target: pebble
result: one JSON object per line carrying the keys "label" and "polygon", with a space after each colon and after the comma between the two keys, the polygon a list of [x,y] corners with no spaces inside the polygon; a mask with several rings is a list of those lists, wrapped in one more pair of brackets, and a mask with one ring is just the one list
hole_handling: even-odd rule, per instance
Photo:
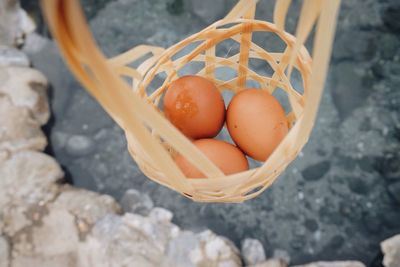
{"label": "pebble", "polygon": [[331,249],[335,249],[336,250],[341,248],[345,242],[345,241],[344,237],[340,236],[341,235],[337,235],[333,237],[332,237],[328,244],[328,245]]}
{"label": "pebble", "polygon": [[314,232],[318,230],[319,228],[317,221],[313,219],[307,219],[306,221],[305,219],[304,225],[309,231]]}
{"label": "pebble", "polygon": [[348,178],[348,186],[351,191],[357,194],[363,195],[367,194],[370,190],[370,185],[368,185],[366,181],[361,178],[355,177],[350,177],[352,178]]}
{"label": "pebble", "polygon": [[322,178],[330,169],[331,165],[329,161],[322,161],[320,162],[305,168],[302,172],[302,175],[305,180],[310,181],[316,181]]}
{"label": "pebble", "polygon": [[396,4],[388,6],[384,11],[382,17],[384,23],[388,29],[394,33],[399,33],[400,31],[400,22],[398,18],[400,17],[400,4],[397,2]]}
{"label": "pebble", "polygon": [[92,139],[86,136],[82,135],[73,135],[67,140],[65,149],[67,153],[71,156],[85,156],[93,152],[94,150],[94,143]]}
{"label": "pebble", "polygon": [[400,204],[400,181],[388,185],[388,189],[389,193],[393,199],[397,204]]}

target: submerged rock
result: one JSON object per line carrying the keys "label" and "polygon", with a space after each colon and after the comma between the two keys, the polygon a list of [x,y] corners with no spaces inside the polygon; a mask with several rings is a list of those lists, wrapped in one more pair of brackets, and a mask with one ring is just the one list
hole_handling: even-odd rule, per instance
{"label": "submerged rock", "polygon": [[95,148],[95,146],[94,142],[90,137],[82,135],[72,135],[74,136],[70,136],[66,142],[66,146],[65,148],[67,153],[71,156],[85,156],[93,152]]}
{"label": "submerged rock", "polygon": [[330,163],[329,161],[323,161],[307,167],[302,171],[302,175],[305,180],[310,181],[315,181],[321,179],[330,169],[331,164]]}

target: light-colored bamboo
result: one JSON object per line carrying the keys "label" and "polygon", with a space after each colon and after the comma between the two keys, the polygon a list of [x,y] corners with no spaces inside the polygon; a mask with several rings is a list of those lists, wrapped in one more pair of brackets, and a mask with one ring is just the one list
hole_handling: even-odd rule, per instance
{"label": "light-colored bamboo", "polygon": [[[296,31],[296,38],[284,31],[286,15],[292,0],[277,0],[274,15],[275,24],[254,19],[257,0],[240,0],[224,19],[218,21],[201,31],[166,49],[152,46],[141,45],[111,59],[106,59],[97,46],[89,30],[78,0],[42,0],[42,6],[53,35],[72,71],[90,93],[125,131],[130,153],[144,174],[154,181],[172,189],[195,201],[206,202],[240,202],[255,197],[269,187],[296,156],[307,141],[314,123],[328,67],[340,0],[304,0]],[[213,81],[220,90],[229,90],[236,93],[245,87],[246,81],[251,80],[257,81],[262,88],[272,93],[279,87],[287,94],[292,109],[287,116],[291,130],[274,152],[261,167],[232,175],[226,176],[165,118],[158,107],[159,103],[169,84],[178,77],[178,71],[187,64],[194,61],[204,63],[204,68],[195,74],[204,76]],[[283,53],[268,52],[252,41],[252,32],[264,32],[268,34],[275,34],[287,45]],[[208,177],[201,179],[187,179],[172,158],[177,153],[182,154]],[[227,39],[234,40],[240,44],[239,54],[227,57],[216,56],[216,45]],[[258,59],[266,61],[274,71],[272,77],[266,77],[250,69],[248,65],[249,59]],[[228,67],[237,71],[237,76],[229,81],[217,79],[215,73],[217,67]],[[294,68],[300,72],[303,82],[303,93],[296,92],[290,81],[290,74]],[[314,27],[316,27],[313,50],[313,61],[303,44]],[[162,85],[153,91],[149,91],[150,86],[156,77],[162,74],[166,75]],[[194,43],[198,45],[184,56],[176,56],[182,49]],[[135,69],[128,65],[140,59],[142,63]],[[125,82],[121,77],[128,77],[132,83]]]}

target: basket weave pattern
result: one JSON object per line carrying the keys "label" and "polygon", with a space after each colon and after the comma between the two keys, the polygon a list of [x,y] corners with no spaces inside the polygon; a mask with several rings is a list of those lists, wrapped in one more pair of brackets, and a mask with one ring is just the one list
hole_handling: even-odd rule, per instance
{"label": "basket weave pattern", "polygon": [[[201,31],[166,49],[151,46],[141,45],[111,59],[106,59],[98,49],[88,29],[79,5],[76,0],[66,1],[42,1],[42,3],[54,36],[58,41],[67,61],[77,77],[113,118],[125,131],[130,153],[146,176],[155,181],[174,190],[196,201],[209,202],[240,202],[255,197],[271,185],[278,176],[297,155],[306,142],[311,131],[317,110],[328,63],[336,16],[339,0],[331,0],[329,5],[320,0],[305,1],[299,21],[296,38],[284,31],[284,23],[289,1],[277,0],[274,18],[275,24],[254,19],[256,0],[241,0],[226,17]],[[262,166],[243,172],[226,176],[196,148],[193,144],[165,119],[159,108],[160,102],[170,83],[179,77],[178,72],[188,64],[196,61],[204,66],[198,72],[192,73],[203,76],[214,82],[220,91],[226,90],[236,93],[245,88],[247,80],[256,81],[262,89],[272,93],[278,88],[284,91],[290,103],[290,110],[287,115],[290,132]],[[318,61],[316,67],[303,44],[312,28],[325,13],[325,23],[321,30],[329,33],[321,52],[314,47],[314,61]],[[253,32],[263,32],[277,35],[285,44],[284,52],[270,52],[253,42],[252,37]],[[181,153],[208,177],[201,179],[187,179],[173,160],[176,153]],[[224,57],[216,55],[216,46],[227,39],[241,44],[238,53]],[[257,73],[248,66],[251,59],[261,60],[269,64],[274,72],[270,77]],[[295,90],[290,81],[290,74],[294,68],[300,73],[303,83],[302,93]],[[236,74],[234,78],[227,80],[215,78],[216,69],[221,67],[233,69]],[[162,74],[164,78],[161,85],[154,90],[150,88],[153,81]],[[180,56],[181,51],[190,46],[194,48]],[[136,69],[130,66],[135,62],[141,62]],[[319,77],[315,77],[315,68],[323,69],[318,71]],[[128,78],[130,84],[125,83],[121,77]],[[316,6],[308,6],[311,2]]]}

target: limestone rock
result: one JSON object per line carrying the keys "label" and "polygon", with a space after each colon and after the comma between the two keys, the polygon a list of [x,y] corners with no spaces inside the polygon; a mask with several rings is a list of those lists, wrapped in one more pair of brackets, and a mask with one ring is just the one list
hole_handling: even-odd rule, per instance
{"label": "limestone rock", "polygon": [[275,259],[279,259],[281,260],[288,265],[290,263],[291,259],[289,253],[287,251],[279,249],[275,249],[273,252],[273,258]]}
{"label": "limestone rock", "polygon": [[400,266],[400,235],[397,235],[385,240],[381,243],[381,249],[384,255],[383,264],[386,267],[396,267]]}
{"label": "limestone rock", "polygon": [[173,261],[177,267],[194,267],[198,257],[198,253],[200,244],[198,239],[195,233],[188,231],[181,231],[178,236],[170,241],[168,245],[166,253],[167,257]]}
{"label": "limestone rock", "polygon": [[286,267],[288,266],[286,262],[281,259],[277,259],[273,258],[274,259],[269,259],[266,261],[253,265],[246,266],[249,267]]}
{"label": "limestone rock", "polygon": [[[86,264],[87,256],[79,254],[81,247],[84,251],[92,243],[86,242],[86,237],[90,234],[93,224],[108,215],[119,211],[118,205],[111,197],[80,189],[76,189],[69,186],[63,186],[57,199],[44,207],[45,211],[33,227],[27,227],[21,232],[14,236],[13,262],[13,266],[50,266],[58,266],[62,267],[77,266],[101,266],[99,265]],[[113,266],[124,266],[116,262]]]}
{"label": "limestone rock", "polygon": [[47,144],[47,141],[42,131],[38,122],[31,117],[29,110],[23,107],[15,107],[8,98],[0,93],[0,151],[5,150],[11,152],[28,149],[35,150],[43,150]]}
{"label": "limestone rock", "polygon": [[9,267],[10,265],[10,260],[9,258],[10,254],[10,249],[9,244],[6,238],[2,236],[0,236],[0,267]]}
{"label": "limestone rock", "polygon": [[255,239],[247,238],[243,241],[242,242],[241,247],[241,251],[243,259],[246,265],[254,265],[262,262],[266,260],[265,252],[262,244],[259,240]]}
{"label": "limestone rock", "polygon": [[[138,266],[149,267],[162,266],[161,262],[165,260],[162,252],[158,246],[154,244],[152,239],[145,233],[139,227],[148,227],[148,231],[152,231],[152,227],[146,224],[139,226],[135,224],[143,222],[139,215],[127,214],[122,217],[114,215],[109,215],[97,222],[92,231],[91,235],[87,237],[87,241],[85,245],[79,249],[79,260],[82,266],[97,266],[101,267],[116,266]],[[174,265],[165,265],[169,267]]]}
{"label": "limestone rock", "polygon": [[91,226],[98,220],[104,217],[110,213],[117,213],[120,211],[120,207],[113,198],[107,195],[100,195],[100,194],[82,189],[79,189],[66,185],[61,188],[61,192],[57,199],[55,200],[54,205],[61,209],[65,209],[69,212],[74,215],[78,223],[78,227],[82,226],[84,228],[86,227],[83,225]]}
{"label": "limestone rock", "polygon": [[17,49],[12,47],[0,46],[0,66],[12,66],[29,67],[30,62],[28,58],[24,53]]}
{"label": "limestone rock", "polygon": [[79,243],[79,237],[75,222],[74,216],[66,210],[50,205],[48,209],[48,214],[42,218],[39,227],[32,227],[27,229],[14,238],[13,243],[12,267],[17,267],[30,266],[34,267],[45,266],[58,266],[62,267],[77,266],[77,250]]}
{"label": "limestone rock", "polygon": [[137,190],[133,189],[130,189],[125,192],[120,201],[123,210],[126,212],[136,213],[142,215],[148,215],[151,209],[153,208],[154,204],[152,200],[148,194],[142,193]]}
{"label": "limestone rock", "polygon": [[364,267],[366,266],[362,263],[357,261],[336,261],[328,262],[320,261],[322,262],[318,262],[310,263],[305,265],[301,265],[293,266],[294,267]]}
{"label": "limestone rock", "polygon": [[48,121],[49,115],[49,108],[47,100],[47,80],[44,75],[35,69],[23,67],[8,67],[4,68],[0,68],[0,93],[8,95],[14,105],[27,108],[32,114],[34,119],[35,119],[42,125]]}
{"label": "limestone rock", "polygon": [[35,24],[25,11],[20,7],[19,1],[8,0],[0,1],[0,45],[17,46],[23,45],[26,34],[33,32],[35,29]]}
{"label": "limestone rock", "polygon": [[5,232],[11,236],[28,225],[33,224],[29,221],[39,219],[41,213],[45,213],[43,206],[46,203],[54,199],[57,192],[57,187],[54,183],[63,177],[63,173],[61,169],[54,159],[42,153],[31,151],[24,151],[10,155],[0,163],[0,186],[2,193],[0,196],[0,217],[3,217]]}
{"label": "limestone rock", "polygon": [[212,267],[223,266],[231,267],[241,266],[238,249],[228,240],[207,230],[198,234],[187,231],[182,231],[176,238],[172,239],[168,246],[167,253],[168,257],[174,262],[176,267],[195,267],[208,266]]}

